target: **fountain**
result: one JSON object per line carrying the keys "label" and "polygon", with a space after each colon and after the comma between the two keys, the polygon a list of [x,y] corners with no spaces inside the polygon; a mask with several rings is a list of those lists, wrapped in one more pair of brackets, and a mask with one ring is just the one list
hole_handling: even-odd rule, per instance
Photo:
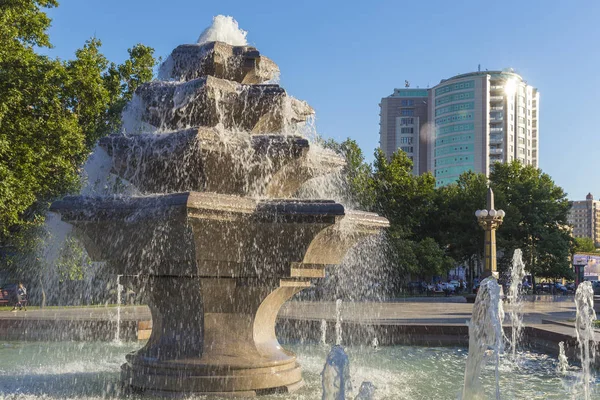
{"label": "fountain", "polygon": [[492,357],[495,365],[496,399],[500,399],[499,376],[499,357],[503,350],[503,343],[504,337],[502,325],[504,314],[501,298],[501,288],[494,277],[490,276],[481,283],[473,309],[473,316],[469,324],[469,351],[465,369],[462,399],[467,400],[482,398],[483,394],[480,378],[481,372],[488,359]]}
{"label": "fountain", "polygon": [[51,210],[60,213],[62,220],[71,224],[93,260],[106,262],[106,271],[116,275],[139,274],[146,278],[153,323],[152,335],[143,349],[128,355],[122,370],[122,382],[133,391],[160,394],[186,393],[250,395],[297,389],[302,383],[301,370],[293,353],[282,348],[275,334],[275,321],[282,303],[311,284],[311,279],[323,277],[326,266],[338,264],[352,245],[388,226],[386,219],[371,213],[347,210],[343,205],[330,200],[302,200],[292,197],[305,181],[339,170],[344,162],[332,153],[314,150],[308,140],[293,134],[297,125],[310,117],[314,111],[304,102],[289,97],[281,86],[269,83],[280,74],[276,64],[249,46],[212,41],[177,47],[160,69],[160,80],[141,85],[128,108],[124,132],[101,139],[98,146],[111,158],[111,173],[129,183],[138,196],[70,196],[52,204]]}
{"label": "fountain", "polygon": [[325,364],[321,373],[322,383],[322,400],[346,400],[346,396],[352,389],[350,377],[350,372],[349,359],[342,346],[335,344],[327,356]]}
{"label": "fountain", "polygon": [[513,361],[517,361],[517,346],[522,334],[523,326],[523,300],[520,292],[523,280],[525,276],[525,265],[522,259],[522,252],[519,248],[514,251],[510,273],[511,277],[508,296],[507,296],[510,307],[511,337],[510,342]]}
{"label": "fountain", "polygon": [[594,308],[594,293],[592,285],[590,281],[584,281],[578,287],[575,294],[576,314],[576,318],[575,325],[578,344],[580,351],[580,359],[582,368],[581,379],[581,384],[583,388],[583,395],[585,400],[589,400],[591,396],[590,382],[592,378],[591,366],[594,361],[596,350],[594,323],[596,319],[596,314]]}

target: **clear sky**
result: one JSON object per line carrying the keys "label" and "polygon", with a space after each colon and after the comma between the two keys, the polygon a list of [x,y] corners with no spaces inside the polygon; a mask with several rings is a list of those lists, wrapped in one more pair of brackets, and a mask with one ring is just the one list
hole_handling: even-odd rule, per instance
{"label": "clear sky", "polygon": [[583,199],[589,191],[600,199],[600,181],[594,155],[600,151],[600,131],[593,117],[600,114],[600,78],[597,70],[600,65],[600,1],[594,0],[446,1],[405,0],[373,1],[301,0],[244,1],[214,0],[60,0],[60,7],[49,12],[54,21],[50,34],[55,48],[49,53],[60,58],[71,58],[75,50],[88,38],[94,35],[103,41],[103,51],[111,61],[121,62],[127,57],[126,49],[139,42],[156,48],[156,54],[165,57],[179,44],[196,42],[199,35],[211,22],[214,14],[232,15],[248,33],[248,42],[277,63],[282,71],[281,84],[291,95],[309,102],[317,111],[317,129],[322,136],[343,140],[347,137],[357,140],[370,161],[379,138],[379,101],[409,80],[413,87],[433,86],[443,79],[457,74],[476,71],[479,63],[483,69],[513,68],[540,91],[540,167],[567,191],[570,199]]}

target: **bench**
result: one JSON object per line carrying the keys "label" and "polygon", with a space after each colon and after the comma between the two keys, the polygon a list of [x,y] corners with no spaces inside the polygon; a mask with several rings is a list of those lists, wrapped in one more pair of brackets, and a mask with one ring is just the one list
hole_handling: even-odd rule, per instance
{"label": "bench", "polygon": [[[16,293],[11,289],[12,290],[4,289],[0,289],[0,306],[12,306],[16,305],[17,299]],[[21,302],[24,308],[25,307],[26,307],[28,302],[26,294],[25,296],[22,296],[22,300]]]}

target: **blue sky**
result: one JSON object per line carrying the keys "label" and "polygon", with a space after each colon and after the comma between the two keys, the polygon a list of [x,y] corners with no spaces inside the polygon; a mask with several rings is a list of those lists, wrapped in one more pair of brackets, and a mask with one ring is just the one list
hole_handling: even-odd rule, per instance
{"label": "blue sky", "polygon": [[290,94],[311,104],[317,112],[317,129],[322,136],[343,140],[347,137],[357,140],[370,161],[379,138],[379,101],[408,79],[414,87],[434,86],[442,79],[461,73],[476,71],[478,64],[490,70],[512,67],[540,91],[540,167],[565,189],[571,199],[582,199],[589,191],[600,199],[600,190],[595,155],[600,149],[600,132],[592,117],[600,112],[600,53],[597,48],[600,41],[600,2],[596,0],[560,1],[556,0],[503,1],[499,2],[398,0],[392,1],[289,1],[169,0],[60,0],[60,7],[49,12],[54,21],[50,33],[54,47],[49,54],[68,59],[86,39],[94,35],[103,41],[103,51],[109,59],[119,62],[127,57],[127,48],[140,42],[155,48],[156,54],[165,57],[180,43],[194,43],[216,14],[232,15],[248,33],[248,42],[277,63],[282,71],[281,83]]}

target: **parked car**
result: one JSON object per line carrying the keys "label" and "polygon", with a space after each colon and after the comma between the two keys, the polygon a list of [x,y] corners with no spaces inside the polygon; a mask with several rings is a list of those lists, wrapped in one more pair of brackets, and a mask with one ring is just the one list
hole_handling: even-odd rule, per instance
{"label": "parked car", "polygon": [[567,289],[568,293],[575,293],[576,287],[574,282],[568,282],[565,286]]}
{"label": "parked car", "polygon": [[555,282],[554,287],[557,292],[557,293],[566,294],[567,294],[568,290],[565,285],[564,285],[560,283],[556,283]]}
{"label": "parked car", "polygon": [[444,290],[446,292],[450,293],[454,293],[456,290],[456,286],[450,282],[443,282],[442,284],[441,282],[442,290]]}

